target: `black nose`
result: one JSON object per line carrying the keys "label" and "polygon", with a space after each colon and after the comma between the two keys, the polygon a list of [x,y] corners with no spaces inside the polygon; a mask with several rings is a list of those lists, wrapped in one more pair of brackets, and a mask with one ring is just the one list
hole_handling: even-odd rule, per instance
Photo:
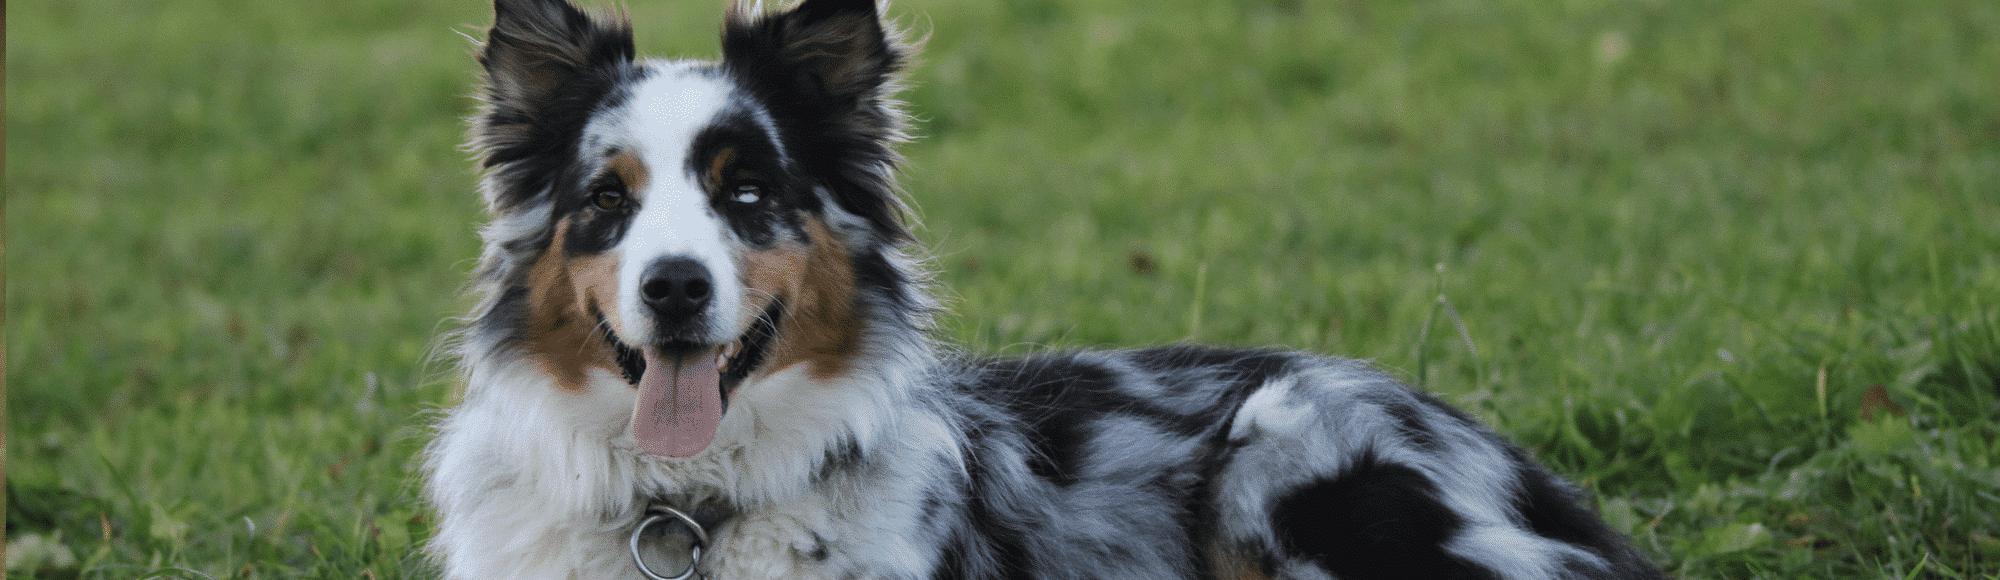
{"label": "black nose", "polygon": [[652,310],[662,323],[671,325],[687,322],[700,312],[711,300],[713,293],[713,282],[708,269],[699,262],[688,258],[668,258],[654,261],[643,272],[640,288],[644,304]]}

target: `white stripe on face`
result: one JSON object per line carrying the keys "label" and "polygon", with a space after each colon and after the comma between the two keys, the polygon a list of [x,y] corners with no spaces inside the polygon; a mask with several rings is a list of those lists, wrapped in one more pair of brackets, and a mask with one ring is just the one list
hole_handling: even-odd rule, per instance
{"label": "white stripe on face", "polygon": [[631,192],[639,207],[615,251],[619,261],[617,315],[623,322],[616,330],[631,341],[642,345],[657,341],[650,311],[642,303],[640,294],[641,276],[649,264],[662,259],[687,258],[706,266],[713,280],[713,299],[701,317],[712,342],[723,342],[732,335],[742,290],[729,240],[731,234],[710,205],[708,195],[687,161],[695,137],[727,107],[731,86],[691,71],[692,62],[647,63],[655,74],[635,87],[627,103],[592,123],[584,141],[597,150],[615,149],[637,157],[647,168],[649,177],[642,191]]}

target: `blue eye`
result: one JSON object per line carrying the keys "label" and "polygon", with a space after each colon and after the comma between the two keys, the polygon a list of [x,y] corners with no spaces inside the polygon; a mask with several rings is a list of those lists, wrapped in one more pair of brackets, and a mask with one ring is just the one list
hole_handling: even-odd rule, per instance
{"label": "blue eye", "polygon": [[737,203],[746,204],[753,204],[759,202],[763,197],[763,188],[760,184],[753,182],[746,182],[737,185],[730,190],[731,199]]}

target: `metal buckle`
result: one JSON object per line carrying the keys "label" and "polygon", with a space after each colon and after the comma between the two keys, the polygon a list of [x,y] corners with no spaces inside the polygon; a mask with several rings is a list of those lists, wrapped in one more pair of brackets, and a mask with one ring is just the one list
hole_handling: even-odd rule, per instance
{"label": "metal buckle", "polygon": [[[634,530],[629,542],[632,558],[639,571],[650,580],[693,580],[702,578],[697,570],[707,538],[705,531],[702,526],[686,513],[665,505],[654,505],[648,510],[649,514]],[[664,576],[653,571],[645,562],[640,551],[640,540],[647,530],[660,522],[678,520],[694,532],[694,541],[691,547],[688,568],[673,576]]]}

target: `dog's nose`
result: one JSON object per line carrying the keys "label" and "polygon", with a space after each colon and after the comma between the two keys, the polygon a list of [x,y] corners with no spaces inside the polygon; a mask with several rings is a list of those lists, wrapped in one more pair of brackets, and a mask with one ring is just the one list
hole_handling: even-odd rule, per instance
{"label": "dog's nose", "polygon": [[641,280],[642,301],[665,323],[683,322],[699,313],[711,300],[713,293],[713,282],[708,269],[698,261],[687,258],[665,258],[653,262],[644,271]]}

